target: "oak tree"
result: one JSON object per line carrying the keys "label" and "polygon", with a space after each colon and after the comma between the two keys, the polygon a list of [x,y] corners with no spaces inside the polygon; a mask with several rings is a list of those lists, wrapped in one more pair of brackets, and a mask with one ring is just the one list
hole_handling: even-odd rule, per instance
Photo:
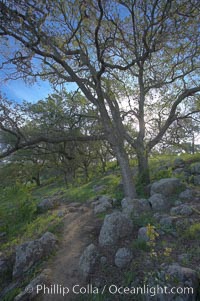
{"label": "oak tree", "polygon": [[[138,158],[140,175],[145,183],[149,183],[148,162],[148,156],[150,152],[161,140],[168,129],[179,116],[180,104],[185,101],[194,101],[200,90],[198,81],[199,69],[198,63],[199,49],[199,37],[198,30],[199,6],[197,0],[186,1],[154,0],[135,1],[131,0],[112,0],[108,1],[98,0],[76,0],[66,1],[60,0],[53,2],[49,0],[42,1],[30,0],[26,1],[0,0],[0,6],[1,10],[0,33],[2,43],[13,46],[15,42],[17,46],[3,53],[4,58],[3,67],[7,63],[15,65],[16,69],[13,77],[23,77],[28,80],[40,77],[48,80],[54,85],[66,83],[75,83],[90,103],[97,108],[105,137],[110,144],[116,156],[120,166],[124,188],[126,196],[132,197],[136,195],[128,156],[125,150],[125,143],[129,143],[135,150]],[[125,122],[127,118],[131,118],[137,127],[137,135],[132,136],[127,129]],[[20,137],[18,147],[37,142],[32,140],[26,140]],[[155,118],[158,125],[154,133],[148,130]]]}

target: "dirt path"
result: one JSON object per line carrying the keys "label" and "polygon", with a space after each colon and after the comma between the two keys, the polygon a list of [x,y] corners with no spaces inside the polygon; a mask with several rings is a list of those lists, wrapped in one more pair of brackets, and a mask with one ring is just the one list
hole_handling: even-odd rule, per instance
{"label": "dirt path", "polygon": [[64,219],[64,227],[63,236],[60,243],[59,248],[56,254],[52,259],[52,261],[46,266],[51,270],[50,281],[50,285],[47,285],[50,287],[54,285],[59,292],[61,287],[68,287],[70,291],[64,298],[60,293],[46,294],[41,296],[38,300],[45,301],[49,301],[72,300],[76,296],[72,292],[72,287],[76,284],[80,285],[84,283],[80,276],[78,271],[78,267],[79,259],[85,247],[91,243],[92,243],[92,238],[97,226],[95,218],[93,214],[92,209],[85,205],[75,209],[75,212],[71,212],[66,215]]}

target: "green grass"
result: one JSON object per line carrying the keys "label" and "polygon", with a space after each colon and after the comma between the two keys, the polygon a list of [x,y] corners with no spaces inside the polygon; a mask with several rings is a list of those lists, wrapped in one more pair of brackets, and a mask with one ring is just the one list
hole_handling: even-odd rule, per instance
{"label": "green grass", "polygon": [[58,181],[55,179],[54,178],[54,182],[50,183],[45,183],[45,185],[41,185],[40,187],[35,187],[32,189],[32,193],[33,197],[39,199],[43,198],[42,199],[53,196],[54,195],[59,193],[63,193],[63,195],[66,193],[67,189],[65,185],[64,185],[62,181]]}
{"label": "green grass", "polygon": [[[78,179],[75,185],[67,188],[61,179],[51,178],[38,188],[32,185],[26,186],[18,184],[5,188],[0,188],[0,232],[6,232],[6,235],[0,243],[0,251],[10,254],[16,246],[28,240],[36,239],[48,231],[52,232],[58,235],[62,232],[62,218],[58,217],[56,212],[49,211],[46,213],[38,214],[37,209],[37,203],[44,199],[56,195],[67,202],[85,202],[99,195],[105,194],[117,199],[119,202],[123,197],[123,192],[119,184],[121,180],[119,172],[119,166],[114,162],[109,162],[106,168],[107,175],[101,175],[97,172],[90,182],[83,184],[82,180]],[[167,177],[171,177],[173,163],[177,155],[157,155],[149,159],[150,172],[152,181]],[[182,239],[196,240],[200,238],[200,222],[193,225],[182,225],[180,230]],[[148,223],[157,226],[156,222],[151,213],[141,213],[139,217],[132,217],[135,227],[147,226]],[[146,242],[137,239],[132,242],[132,248],[138,252],[148,252],[149,248]],[[180,156],[188,165],[200,161],[200,154],[191,155],[189,154],[183,154]],[[131,270],[124,274],[123,281],[127,285],[133,281],[136,273]],[[7,301],[13,300],[15,295],[19,294],[19,289],[14,289],[2,300]],[[104,300],[108,296],[102,295],[87,296],[87,300],[94,300],[99,301]],[[103,186],[105,188],[99,192],[94,192],[94,186]],[[170,234],[173,229],[166,227],[165,232]],[[159,166],[168,166],[168,169],[159,170]],[[136,167],[137,163],[136,160],[132,160],[131,165]],[[103,219],[105,216],[105,212],[96,217]],[[85,294],[82,299],[78,300],[85,300]],[[124,299],[120,297],[119,300]]]}
{"label": "green grass", "polygon": [[103,220],[104,220],[104,219],[107,214],[106,212],[101,212],[103,213],[100,213],[96,215],[98,219]]}
{"label": "green grass", "polygon": [[146,241],[142,240],[144,239],[137,238],[139,239],[134,240],[131,245],[132,249],[134,250],[148,252],[150,251],[150,248]]}
{"label": "green grass", "polygon": [[97,178],[88,183],[78,187],[72,187],[67,189],[64,185],[59,182],[51,182],[40,187],[28,187],[21,184],[17,184],[4,189],[0,189],[1,198],[0,203],[0,218],[1,222],[0,227],[0,232],[6,232],[6,239],[0,245],[0,250],[11,252],[15,246],[22,243],[27,240],[35,239],[42,235],[46,231],[59,232],[61,227],[62,221],[56,214],[51,211],[38,215],[37,208],[37,203],[41,201],[41,199],[47,198],[56,195],[69,202],[75,201],[84,202],[96,196],[97,194],[94,190],[94,185],[99,186],[103,185],[106,187],[99,194],[106,194],[119,200],[123,197],[123,193],[119,188],[120,176],[111,174],[106,176]]}
{"label": "green grass", "polygon": [[16,296],[21,292],[21,289],[20,288],[16,288],[12,290],[6,294],[7,295],[3,297],[2,301],[13,301]]}
{"label": "green grass", "polygon": [[0,245],[0,249],[1,251],[5,250],[9,252],[13,250],[15,246],[20,244],[28,240],[32,240],[37,238],[39,237],[47,231],[49,231],[53,233],[55,233],[59,232],[61,227],[62,227],[62,220],[55,214],[47,213],[39,216],[32,221],[32,222],[24,224],[21,224],[21,228],[17,227],[17,231],[16,232],[16,227],[9,235],[7,238],[6,242],[5,242]]}
{"label": "green grass", "polygon": [[190,154],[185,154],[187,153],[183,154],[179,157],[182,158],[186,163],[187,164],[191,164],[196,162],[200,162],[200,153]]}
{"label": "green grass", "polygon": [[176,158],[180,158],[184,160],[187,165],[197,162],[200,162],[200,153],[192,154],[182,153],[184,154],[182,154],[178,156],[174,154],[168,155],[161,155],[163,154],[151,156],[149,159],[149,165],[150,171],[154,170],[161,166],[165,166],[166,165],[170,167],[173,166],[173,163]]}
{"label": "green grass", "polygon": [[67,200],[72,201],[84,202],[95,197],[98,193],[94,191],[94,186],[98,186],[105,185],[105,188],[98,194],[106,194],[112,197],[118,199],[116,200],[123,198],[123,193],[118,186],[120,182],[120,176],[111,174],[100,178],[97,178],[90,182],[81,186],[77,187],[73,187],[69,188],[66,192],[66,196]]}
{"label": "green grass", "polygon": [[22,243],[27,240],[31,240],[39,237],[46,231],[56,232],[61,224],[62,220],[54,213],[50,212],[38,215],[37,212],[37,204],[39,200],[32,197],[31,192],[28,188],[22,185],[17,184],[11,187],[5,189],[1,189],[0,212],[0,218],[1,222],[0,227],[0,232],[6,232],[5,239],[0,245],[0,249],[5,251],[12,252],[15,246]]}
{"label": "green grass", "polygon": [[157,224],[156,220],[153,216],[151,212],[145,213],[147,212],[143,213],[142,213],[138,216],[133,216],[132,219],[133,223],[135,227],[146,227],[148,224],[155,225]]}
{"label": "green grass", "polygon": [[36,213],[36,205],[33,200],[30,193],[29,189],[26,187],[18,184],[4,189],[0,190],[1,195],[0,206],[0,219],[2,222],[0,229],[0,231],[5,231],[8,236],[13,233],[16,234],[25,223],[29,223],[34,217]]}
{"label": "green grass", "polygon": [[131,286],[131,284],[136,278],[137,277],[135,271],[131,269],[132,270],[125,271],[123,277],[123,286],[126,287]]}
{"label": "green grass", "polygon": [[50,197],[56,194],[62,194],[62,198],[69,202],[84,202],[97,196],[98,192],[94,192],[94,186],[100,186],[102,185],[106,187],[98,193],[101,194],[105,194],[117,199],[118,200],[123,198],[123,191],[119,187],[121,177],[117,174],[111,174],[109,175],[96,177],[91,181],[85,184],[72,185],[68,188],[61,182],[56,182],[41,186],[42,187],[34,187],[32,194],[36,199]]}

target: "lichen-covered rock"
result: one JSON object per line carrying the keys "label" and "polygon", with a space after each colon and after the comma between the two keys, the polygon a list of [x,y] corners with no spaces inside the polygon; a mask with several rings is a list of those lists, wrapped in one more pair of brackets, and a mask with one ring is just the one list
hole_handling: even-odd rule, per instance
{"label": "lichen-covered rock", "polygon": [[192,190],[191,189],[187,189],[183,191],[179,194],[179,199],[183,201],[192,201],[194,194]]}
{"label": "lichen-covered rock", "polygon": [[100,262],[103,266],[104,265],[106,264],[108,260],[107,261],[107,257],[103,256],[100,258]]}
{"label": "lichen-covered rock", "polygon": [[184,168],[177,168],[173,170],[172,175],[176,177],[177,176],[181,176],[182,174],[183,178],[185,174],[184,171],[185,173]]}
{"label": "lichen-covered rock", "polygon": [[190,169],[191,169],[191,173],[194,174],[200,175],[200,162],[195,163],[191,164]]}
{"label": "lichen-covered rock", "polygon": [[96,193],[102,192],[102,191],[106,189],[106,185],[94,185],[93,187],[93,191]]}
{"label": "lichen-covered rock", "polygon": [[105,195],[101,196],[94,204],[94,213],[97,214],[105,212],[106,210],[112,208],[112,199],[109,197]]}
{"label": "lichen-covered rock", "polygon": [[128,266],[131,261],[133,257],[132,251],[130,249],[123,247],[125,248],[121,248],[116,252],[115,259],[115,265],[120,268],[124,268]]}
{"label": "lichen-covered rock", "polygon": [[7,273],[8,269],[9,271],[9,267],[8,260],[5,258],[0,258],[0,277]]}
{"label": "lichen-covered rock", "polygon": [[110,196],[106,195],[100,195],[102,196],[98,196],[93,199],[92,204],[94,206],[100,203],[107,202],[113,203],[112,202],[112,198]]}
{"label": "lichen-covered rock", "polygon": [[15,265],[14,263],[13,273],[13,277],[17,277],[21,275],[25,272],[43,257],[48,255],[53,251],[55,250],[56,245],[57,241],[56,236],[49,232],[47,232],[39,239],[37,239],[33,241],[29,241],[24,243],[21,245],[17,246],[16,250]]}
{"label": "lichen-covered rock", "polygon": [[[40,291],[41,293],[43,292],[42,287],[45,284],[49,282],[49,276],[51,272],[51,270],[49,269],[45,269],[45,270],[30,282],[21,293],[14,298],[14,301],[27,301],[32,300],[40,294]],[[41,287],[41,290],[40,289]]]}
{"label": "lichen-covered rock", "polygon": [[181,158],[176,158],[173,163],[173,167],[176,169],[179,168],[183,168],[185,165],[185,161]]}
{"label": "lichen-covered rock", "polygon": [[181,264],[182,263],[189,260],[190,256],[188,253],[185,253],[178,255],[178,260]]}
{"label": "lichen-covered rock", "polygon": [[151,204],[153,210],[156,211],[163,211],[169,208],[170,204],[166,197],[159,193],[155,193],[157,194],[153,194],[149,199],[149,203]]}
{"label": "lichen-covered rock", "polygon": [[193,181],[194,185],[198,186],[199,184],[200,186],[200,175],[197,175],[193,177]]}
{"label": "lichen-covered rock", "polygon": [[147,199],[135,199],[123,198],[121,202],[122,210],[123,214],[124,214],[129,217],[133,214],[135,215],[140,214],[142,213],[140,212],[149,212],[151,209],[149,202]]}
{"label": "lichen-covered rock", "polygon": [[13,253],[12,253],[9,255],[4,254],[4,256],[2,252],[0,252],[0,300],[3,300],[3,298],[9,291],[13,289],[13,283],[11,283],[12,279],[12,274],[14,263],[15,258],[15,254]]}
{"label": "lichen-covered rock", "polygon": [[99,256],[99,253],[97,248],[94,244],[90,244],[84,251],[80,258],[79,262],[79,266],[80,272],[84,279],[88,279],[87,278],[90,274],[92,271],[97,260]]}
{"label": "lichen-covered rock", "polygon": [[151,195],[156,194],[161,194],[167,197],[173,196],[175,194],[179,193],[185,189],[185,185],[177,178],[166,178],[162,179],[153,183],[151,187]]}
{"label": "lichen-covered rock", "polygon": [[173,218],[170,216],[165,216],[161,218],[160,221],[160,225],[165,228],[170,227],[172,226]]}
{"label": "lichen-covered rock", "polygon": [[60,210],[57,214],[58,217],[60,218],[64,217],[67,212],[68,211],[62,210]]}
{"label": "lichen-covered rock", "polygon": [[145,211],[149,212],[149,211],[151,208],[151,204],[150,204],[148,199],[138,199],[136,203],[136,209],[144,212]]}
{"label": "lichen-covered rock", "polygon": [[132,233],[133,228],[132,221],[126,216],[123,213],[119,212],[114,212],[105,216],[104,222],[101,229],[99,237],[99,244],[102,246],[111,246],[117,244],[120,239],[130,236]]}
{"label": "lichen-covered rock", "polygon": [[147,227],[141,227],[138,231],[138,239],[146,241],[146,242],[149,241],[149,237],[147,233]]}
{"label": "lichen-covered rock", "polygon": [[193,213],[193,209],[189,206],[184,204],[176,207],[172,207],[170,211],[170,214],[174,216],[176,215],[189,216]]}
{"label": "lichen-covered rock", "polygon": [[[155,279],[149,279],[148,285],[152,287],[156,287],[158,286],[163,288],[166,287],[168,293],[163,292],[160,290],[153,292],[156,294],[146,294],[144,300],[147,301],[173,301],[171,300],[178,301],[197,301],[198,290],[199,286],[199,281],[197,273],[194,270],[180,266],[177,262],[168,266],[163,267],[162,271],[159,272],[155,284]],[[173,293],[170,291],[173,287]],[[189,291],[186,289],[183,288],[189,288]]]}
{"label": "lichen-covered rock", "polygon": [[125,198],[123,199],[122,199],[121,203],[123,215],[124,214],[128,216],[132,216],[131,215],[135,207],[135,201],[134,199]]}
{"label": "lichen-covered rock", "polygon": [[182,205],[182,201],[178,200],[177,200],[174,202],[174,206],[177,206]]}
{"label": "lichen-covered rock", "polygon": [[195,301],[197,296],[197,292],[199,285],[199,281],[197,273],[193,270],[189,268],[183,267],[177,264],[172,264],[165,268],[166,275],[170,278],[172,279],[172,285],[173,283],[173,279],[175,284],[176,281],[176,286],[185,287],[192,287],[193,289],[194,294],[188,294],[190,295],[184,294],[178,295],[185,301]]}
{"label": "lichen-covered rock", "polygon": [[56,208],[60,203],[60,201],[56,198],[50,198],[48,199],[43,199],[37,206],[37,207],[38,212],[45,212],[52,209]]}

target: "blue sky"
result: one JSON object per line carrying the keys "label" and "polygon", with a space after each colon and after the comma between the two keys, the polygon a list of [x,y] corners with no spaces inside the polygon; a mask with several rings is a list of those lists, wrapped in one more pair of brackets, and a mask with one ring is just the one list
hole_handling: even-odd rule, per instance
{"label": "blue sky", "polygon": [[29,102],[35,102],[39,100],[43,99],[53,92],[53,91],[48,82],[46,81],[39,81],[33,85],[29,85],[25,83],[22,79],[17,79],[19,80],[10,80],[1,84],[1,93],[5,95],[10,100],[18,102],[23,102],[21,101],[25,100]]}
{"label": "blue sky", "polygon": [[[0,93],[6,96],[10,100],[20,103],[24,100],[30,102],[37,102],[38,100],[45,99],[49,94],[53,93],[53,90],[48,82],[49,81],[44,81],[38,80],[35,84],[31,85],[26,84],[22,79],[4,81],[5,77],[9,76],[9,69],[17,71],[12,64],[7,64],[9,65],[4,65],[3,69],[0,69]],[[2,44],[0,51],[0,66],[6,59],[4,58],[9,58],[9,53],[12,58],[14,56],[16,48],[20,47],[20,43],[16,41],[13,38],[9,37]],[[77,85],[74,83],[70,83],[65,87],[69,92],[77,89]],[[123,18],[128,14],[125,8],[121,6],[120,9],[120,13]],[[37,59],[34,63],[38,64]],[[10,74],[12,73],[10,70]]]}
{"label": "blue sky", "polygon": [[[9,100],[20,103],[24,101],[30,102],[34,103],[40,100],[44,100],[50,94],[55,92],[49,83],[47,79],[46,81],[37,78],[37,80],[34,84],[30,84],[26,83],[23,79],[9,79],[9,69],[11,70],[10,73],[11,75],[14,69],[15,73],[16,71],[15,66],[9,64],[0,69],[0,92],[1,94],[6,96]],[[77,89],[77,85],[74,83],[66,83],[65,88],[68,92],[73,91]],[[0,53],[0,65],[3,61],[3,59]],[[58,87],[58,90],[60,90],[60,87]]]}

